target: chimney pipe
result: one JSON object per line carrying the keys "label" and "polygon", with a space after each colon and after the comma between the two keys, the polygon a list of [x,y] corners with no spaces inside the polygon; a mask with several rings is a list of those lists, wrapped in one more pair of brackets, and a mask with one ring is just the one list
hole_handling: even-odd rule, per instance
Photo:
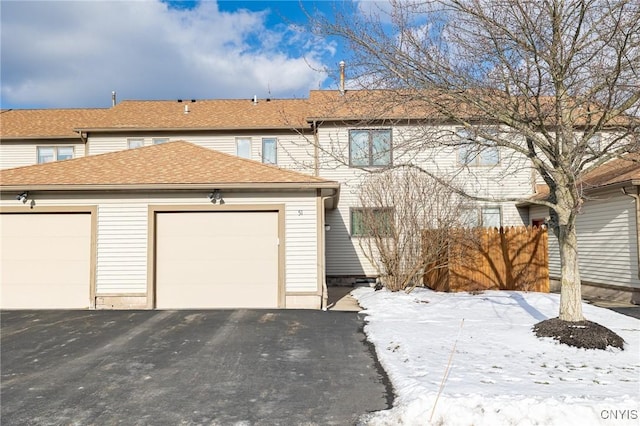
{"label": "chimney pipe", "polygon": [[116,91],[112,91],[112,107],[115,107],[116,105]]}
{"label": "chimney pipe", "polygon": [[339,65],[340,67],[340,94],[344,96],[345,90],[345,61],[340,61]]}

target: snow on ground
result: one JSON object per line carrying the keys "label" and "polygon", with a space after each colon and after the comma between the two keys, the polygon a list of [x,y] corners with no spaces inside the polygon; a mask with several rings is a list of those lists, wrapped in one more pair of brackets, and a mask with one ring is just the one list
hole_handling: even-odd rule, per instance
{"label": "snow on ground", "polygon": [[[410,293],[358,288],[352,292],[367,315],[365,331],[369,339],[375,346],[379,360],[391,380],[396,397],[392,409],[367,415],[362,419],[363,423],[374,425],[563,425],[640,425],[640,320],[584,303],[584,314],[587,319],[610,328],[625,340],[625,350],[585,350],[562,345],[549,338],[537,339],[531,327],[540,321],[559,316],[559,294],[487,291],[476,295],[465,293],[438,293],[425,289],[416,289]],[[451,363],[441,394],[439,390],[451,355]]]}

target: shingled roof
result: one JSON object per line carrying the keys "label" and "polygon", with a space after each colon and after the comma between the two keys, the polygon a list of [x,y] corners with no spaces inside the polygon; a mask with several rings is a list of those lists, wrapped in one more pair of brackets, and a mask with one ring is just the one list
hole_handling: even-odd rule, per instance
{"label": "shingled roof", "polygon": [[[640,185],[640,153],[630,153],[620,158],[612,160],[595,169],[588,173],[580,180],[579,185],[587,192],[614,186],[627,185]],[[538,200],[545,200],[549,195],[549,189],[547,185],[540,185],[539,192],[530,198],[531,201]],[[526,202],[519,205],[526,205],[530,203]]]}
{"label": "shingled roof", "polygon": [[0,170],[0,189],[41,190],[92,189],[108,188],[119,189],[136,188],[140,189],[149,188],[161,189],[210,187],[275,188],[339,188],[339,183],[222,153],[183,141],[177,141],[157,145],[43,164]]}
{"label": "shingled roof", "polygon": [[256,129],[299,129],[310,128],[305,119],[309,113],[309,102],[305,99],[260,99],[255,102],[249,99],[219,99],[215,100],[145,101],[126,100],[113,107],[102,122],[83,124],[76,126],[80,130],[89,131],[112,130],[169,130],[173,129],[190,130],[233,130]]}
{"label": "shingled roof", "polygon": [[20,110],[8,109],[0,112],[0,138],[5,139],[50,138],[80,138],[80,135],[73,129],[79,126],[97,125],[103,123],[109,111],[108,109],[28,109]]}

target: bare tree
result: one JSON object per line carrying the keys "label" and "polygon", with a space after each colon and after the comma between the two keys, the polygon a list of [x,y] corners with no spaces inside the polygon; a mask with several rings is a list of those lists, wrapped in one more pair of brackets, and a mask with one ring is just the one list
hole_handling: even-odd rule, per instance
{"label": "bare tree", "polygon": [[[425,129],[423,135],[406,142],[405,152],[429,150],[444,145],[468,144],[480,150],[493,146],[525,159],[549,189],[549,197],[535,201],[550,208],[552,218],[550,228],[558,238],[561,262],[561,289],[560,320],[583,321],[576,227],[576,219],[585,198],[579,181],[587,172],[615,157],[638,150],[640,105],[640,3],[636,0],[392,0],[388,6],[371,6],[367,13],[355,5],[355,10],[338,10],[331,19],[315,18],[315,29],[326,35],[339,37],[347,41],[352,57],[348,58],[350,72],[360,89],[386,89],[369,114],[408,116]],[[434,123],[447,123],[466,128],[469,138],[434,137]],[[485,200],[462,186],[453,189],[476,200]],[[394,166],[421,165],[409,160],[394,162]],[[363,101],[354,110],[373,103]]]}
{"label": "bare tree", "polygon": [[[467,207],[461,197],[451,191],[447,186],[414,168],[405,167],[393,169],[365,176],[360,189],[360,207],[354,226],[356,233],[360,235],[359,244],[367,258],[376,269],[385,287],[393,291],[404,290],[408,291],[421,284],[423,275],[430,268],[441,268],[447,265],[440,260],[447,259],[446,254],[451,238],[450,230],[463,226],[463,208]],[[429,241],[424,244],[423,235],[425,230],[429,230]]]}

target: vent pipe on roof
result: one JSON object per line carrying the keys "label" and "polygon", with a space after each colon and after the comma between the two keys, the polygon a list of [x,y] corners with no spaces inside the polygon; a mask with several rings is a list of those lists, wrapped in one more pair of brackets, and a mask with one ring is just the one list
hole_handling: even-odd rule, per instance
{"label": "vent pipe on roof", "polygon": [[116,91],[112,91],[111,97],[112,99],[112,107],[115,107],[116,105]]}
{"label": "vent pipe on roof", "polygon": [[254,105],[257,105],[258,104],[258,100],[257,95],[254,95],[253,99],[252,101]]}
{"label": "vent pipe on roof", "polygon": [[189,107],[188,103],[187,105],[186,103],[184,106],[184,114],[188,114],[190,112]]}
{"label": "vent pipe on roof", "polygon": [[344,96],[345,90],[345,61],[340,61],[339,65],[340,67],[340,94]]}

